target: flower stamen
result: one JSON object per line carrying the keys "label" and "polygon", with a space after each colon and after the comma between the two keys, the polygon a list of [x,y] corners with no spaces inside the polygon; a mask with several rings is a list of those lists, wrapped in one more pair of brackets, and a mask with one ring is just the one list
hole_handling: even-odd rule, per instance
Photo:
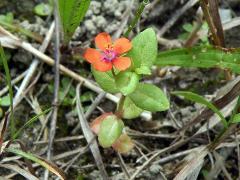
{"label": "flower stamen", "polygon": [[106,62],[112,62],[117,56],[117,54],[114,50],[110,49],[106,49],[103,53],[102,56],[102,60]]}

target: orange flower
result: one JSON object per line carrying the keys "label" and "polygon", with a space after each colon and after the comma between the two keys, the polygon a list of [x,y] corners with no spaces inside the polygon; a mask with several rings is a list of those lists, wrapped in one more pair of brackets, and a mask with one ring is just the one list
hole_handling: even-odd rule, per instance
{"label": "orange flower", "polygon": [[120,38],[116,40],[113,44],[110,35],[104,32],[98,34],[95,38],[95,45],[101,50],[99,51],[97,50],[92,48],[88,48],[85,52],[83,56],[87,61],[93,65],[94,69],[98,70],[103,72],[111,70],[114,67],[119,70],[122,71],[130,67],[131,63],[131,59],[129,57],[125,57],[121,56],[122,54],[127,52],[132,48],[132,44],[131,43],[128,39],[124,38]]}

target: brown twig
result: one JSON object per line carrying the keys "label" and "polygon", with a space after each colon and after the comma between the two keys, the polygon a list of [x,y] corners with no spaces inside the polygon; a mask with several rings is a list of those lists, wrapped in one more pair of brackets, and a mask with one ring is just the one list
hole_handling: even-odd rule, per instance
{"label": "brown twig", "polygon": [[[54,10],[55,28],[55,60],[54,71],[55,69],[54,76],[54,90],[53,109],[51,122],[49,135],[49,139],[47,155],[48,160],[51,160],[53,149],[53,144],[56,132],[57,119],[58,111],[59,96],[60,72],[59,68],[60,66],[60,23],[58,11],[58,1],[56,0],[54,0]],[[47,180],[49,175],[49,171],[47,169],[45,172],[45,180]]]}
{"label": "brown twig", "polygon": [[159,38],[160,37],[164,35],[175,23],[179,18],[180,17],[189,9],[195,5],[198,1],[199,0],[189,0],[181,9],[177,10],[174,14],[163,26],[158,33]]}
{"label": "brown twig", "polygon": [[104,180],[108,180],[109,179],[103,163],[100,152],[98,146],[97,142],[94,138],[93,142],[92,140],[94,137],[94,136],[89,126],[89,125],[84,116],[83,110],[80,99],[80,88],[81,84],[79,84],[76,89],[77,99],[77,105],[76,107],[78,112],[78,116],[81,126],[83,133],[87,141],[90,145],[90,148],[96,163],[96,164],[100,171],[101,175]]}
{"label": "brown twig", "polygon": [[[99,94],[92,104],[88,109],[86,113],[84,114],[85,118],[85,119],[89,119],[89,118],[91,114],[96,108],[100,103],[102,100],[106,95],[106,94],[107,93],[103,92]],[[80,121],[74,129],[73,128],[72,134],[76,134],[77,132],[81,127]]]}

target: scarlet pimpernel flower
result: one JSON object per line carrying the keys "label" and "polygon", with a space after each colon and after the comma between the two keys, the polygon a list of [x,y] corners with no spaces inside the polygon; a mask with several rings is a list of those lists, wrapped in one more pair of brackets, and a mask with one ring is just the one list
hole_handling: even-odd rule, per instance
{"label": "scarlet pimpernel flower", "polygon": [[126,38],[120,38],[113,42],[109,34],[105,32],[103,32],[98,34],[95,38],[95,44],[98,49],[99,47],[99,51],[95,49],[91,48],[88,48],[85,52],[83,56],[87,61],[93,65],[93,68],[99,71],[105,72],[110,70],[114,67],[120,71],[121,71],[125,70],[131,66],[131,59],[128,57],[124,57],[124,53],[128,52],[132,47],[132,45],[130,41]]}

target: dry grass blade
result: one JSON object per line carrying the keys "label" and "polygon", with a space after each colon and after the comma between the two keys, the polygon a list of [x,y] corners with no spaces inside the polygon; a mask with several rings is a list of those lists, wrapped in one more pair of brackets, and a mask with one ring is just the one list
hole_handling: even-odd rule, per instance
{"label": "dry grass blade", "polygon": [[5,148],[5,151],[8,152],[12,153],[25,158],[32,161],[37,163],[38,164],[39,164],[53,173],[59,177],[60,179],[65,180],[66,180],[65,174],[55,165],[42,158],[37,156],[30,153],[27,153],[17,149],[11,148]]}
{"label": "dry grass blade", "polygon": [[185,180],[187,179],[192,180],[196,180],[202,166],[204,161],[204,159],[207,155],[209,151],[206,147],[200,147],[198,152],[197,153],[195,152],[189,155],[189,156],[194,157],[186,163],[182,170],[175,176],[174,180]]}
{"label": "dry grass blade", "polygon": [[103,179],[105,180],[109,179],[103,163],[100,152],[98,146],[97,141],[96,141],[94,136],[89,126],[89,125],[84,116],[80,99],[80,88],[81,84],[80,83],[77,87],[76,91],[77,91],[77,107],[78,116],[81,126],[83,133],[87,141],[90,145],[90,148],[97,165],[101,173]]}
{"label": "dry grass blade", "polygon": [[16,172],[19,174],[20,174],[27,179],[32,180],[39,180],[38,178],[33,175],[29,172],[24,169],[23,169],[18,166],[10,164],[0,164],[0,167],[15,171]]}

